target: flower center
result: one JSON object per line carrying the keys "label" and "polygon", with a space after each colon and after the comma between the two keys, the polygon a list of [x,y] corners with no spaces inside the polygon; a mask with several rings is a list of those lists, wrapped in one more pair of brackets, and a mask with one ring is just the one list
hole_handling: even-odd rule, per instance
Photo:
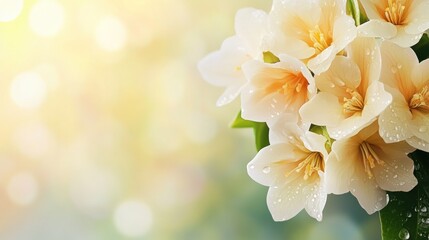
{"label": "flower center", "polygon": [[267,93],[270,93],[277,92],[285,96],[286,98],[286,102],[289,103],[296,99],[296,94],[307,94],[307,90],[308,82],[302,73],[295,74],[290,72],[286,72],[286,74],[280,79],[271,84],[265,89]]}
{"label": "flower center", "polygon": [[384,162],[379,158],[377,154],[374,150],[372,145],[366,142],[362,142],[359,146],[365,171],[368,176],[370,180],[373,176],[372,170],[376,165],[374,164],[384,165]]}
{"label": "flower center", "polygon": [[414,94],[411,99],[409,103],[409,107],[412,109],[420,110],[425,112],[429,112],[429,86],[427,85],[420,90],[420,92]]}
{"label": "flower center", "polygon": [[344,97],[343,101],[344,101],[343,107],[343,111],[345,114],[352,115],[357,112],[361,112],[363,110],[364,106],[364,100],[362,96],[356,91],[355,90],[347,89],[346,91],[350,94],[350,98],[348,98]]}
{"label": "flower center", "polygon": [[388,0],[388,5],[385,10],[385,16],[387,21],[395,25],[401,25],[404,20],[404,18],[405,4],[406,0]]}
{"label": "flower center", "polygon": [[301,161],[296,168],[295,168],[290,172],[286,174],[286,176],[290,175],[294,171],[299,173],[300,171],[304,169],[304,180],[310,179],[308,178],[311,177],[313,173],[320,171],[324,171],[325,165],[324,161],[323,160],[323,156],[318,152],[311,152],[308,156]]}
{"label": "flower center", "polygon": [[318,25],[316,25],[314,29],[315,30],[310,30],[309,33],[310,40],[311,40],[316,51],[316,54],[318,54],[324,50],[329,47],[332,42],[332,40],[329,36],[325,36],[325,34],[323,33]]}

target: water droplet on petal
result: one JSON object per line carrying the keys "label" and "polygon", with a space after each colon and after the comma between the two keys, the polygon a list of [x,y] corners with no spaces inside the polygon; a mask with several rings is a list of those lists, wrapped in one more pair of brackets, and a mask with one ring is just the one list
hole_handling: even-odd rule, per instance
{"label": "water droplet on petal", "polygon": [[410,238],[410,235],[407,229],[403,228],[402,228],[399,233],[398,235],[401,240],[406,240]]}
{"label": "water droplet on petal", "polygon": [[263,173],[267,174],[270,173],[271,169],[269,166],[267,166],[262,169]]}
{"label": "water droplet on petal", "polygon": [[370,55],[371,51],[368,47],[366,50],[365,48],[365,53],[366,55]]}
{"label": "water droplet on petal", "polygon": [[395,179],[399,176],[395,174],[393,177]]}
{"label": "water droplet on petal", "polygon": [[394,74],[396,74],[398,70],[396,66],[392,66],[391,68],[391,72]]}
{"label": "water droplet on petal", "polygon": [[250,169],[254,169],[255,167],[253,164],[249,166]]}
{"label": "water droplet on petal", "polygon": [[423,133],[427,131],[428,128],[426,126],[422,126],[419,128],[419,132]]}

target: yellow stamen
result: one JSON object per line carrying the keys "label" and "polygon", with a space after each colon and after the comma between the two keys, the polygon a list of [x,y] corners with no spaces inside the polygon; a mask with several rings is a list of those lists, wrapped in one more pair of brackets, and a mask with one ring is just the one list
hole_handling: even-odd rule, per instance
{"label": "yellow stamen", "polygon": [[344,97],[343,102],[344,100],[343,109],[344,113],[348,114],[352,114],[351,115],[357,112],[361,112],[363,110],[364,106],[364,100],[362,96],[356,91],[355,90],[347,89],[347,92],[350,93],[351,97],[349,98]]}
{"label": "yellow stamen", "polygon": [[385,9],[385,16],[387,21],[395,25],[400,25],[403,23],[404,19],[405,4],[406,0],[388,0],[388,5]]}
{"label": "yellow stamen", "polygon": [[297,94],[307,94],[307,90],[308,82],[302,73],[295,74],[288,71],[282,78],[275,81],[269,85],[265,88],[265,92],[268,94],[272,93],[277,92],[285,96],[286,102],[288,104],[299,98],[297,98]]}
{"label": "yellow stamen", "polygon": [[329,36],[325,36],[325,34],[323,33],[318,25],[316,25],[314,29],[315,30],[310,30],[309,33],[310,40],[311,40],[316,51],[316,54],[318,54],[324,50],[329,47],[332,42],[332,40]]}
{"label": "yellow stamen", "polygon": [[324,171],[325,165],[324,161],[323,160],[323,156],[318,152],[311,152],[311,153],[301,160],[301,161],[296,168],[295,168],[291,171],[287,173],[286,172],[286,176],[290,175],[293,172],[301,172],[302,169],[305,169],[304,174],[304,180],[310,179],[308,178],[311,177],[313,173],[320,171]]}
{"label": "yellow stamen", "polygon": [[420,92],[414,94],[411,99],[409,103],[409,107],[412,109],[420,110],[425,112],[429,112],[429,86],[427,85],[420,90]]}
{"label": "yellow stamen", "polygon": [[362,142],[359,147],[360,149],[361,154],[364,167],[365,171],[368,176],[369,179],[373,178],[373,175],[372,170],[376,165],[374,164],[384,165],[384,163],[379,157],[373,148],[374,146],[366,142]]}

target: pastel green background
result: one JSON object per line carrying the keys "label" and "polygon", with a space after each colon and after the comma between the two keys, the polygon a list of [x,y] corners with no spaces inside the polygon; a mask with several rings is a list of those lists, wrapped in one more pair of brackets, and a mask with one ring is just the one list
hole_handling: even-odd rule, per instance
{"label": "pastel green background", "polygon": [[[21,14],[13,21],[0,23],[0,239],[21,240],[207,239],[296,239],[341,240],[380,239],[378,215],[368,216],[350,195],[329,197],[324,213],[324,220],[320,223],[302,213],[290,221],[277,223],[272,220],[265,203],[267,188],[259,185],[248,177],[245,166],[255,154],[252,132],[246,129],[229,129],[229,124],[239,110],[239,101],[222,108],[216,108],[215,103],[222,90],[203,81],[195,67],[199,59],[220,47],[223,40],[234,33],[233,24],[235,12],[242,7],[252,7],[269,10],[272,1],[262,0],[90,0],[48,0],[52,11],[39,14],[34,10],[41,1],[25,0]],[[21,81],[23,72],[28,77]]]}

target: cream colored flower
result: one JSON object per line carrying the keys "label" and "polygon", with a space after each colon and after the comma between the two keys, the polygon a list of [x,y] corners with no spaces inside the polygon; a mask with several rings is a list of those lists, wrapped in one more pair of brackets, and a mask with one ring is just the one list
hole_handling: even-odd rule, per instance
{"label": "cream colored flower", "polygon": [[403,47],[408,47],[412,46],[418,42],[423,34],[429,27],[429,1],[423,0],[360,0],[370,20],[366,23],[365,23],[358,27],[359,34],[372,37],[381,37],[397,44]]}
{"label": "cream colored flower", "polygon": [[325,189],[324,178],[325,159],[328,155],[324,147],[326,139],[322,136],[309,132],[305,132],[299,128],[295,124],[280,122],[270,129],[270,141],[271,145],[262,149],[248,165],[248,173],[252,179],[261,184],[269,187],[267,198],[267,205],[275,221],[282,221],[287,220],[295,216],[304,208],[310,216],[320,221],[322,218],[322,212],[326,202],[327,197]]}
{"label": "cream colored flower", "polygon": [[388,142],[396,142],[405,140],[411,145],[416,148],[429,152],[429,60],[425,60],[420,63],[412,49],[399,47],[392,43],[384,42],[381,47],[382,61],[382,66],[381,81],[385,83],[387,89],[393,96],[393,103],[380,115],[379,122],[381,136]]}
{"label": "cream colored flower", "polygon": [[312,72],[319,74],[327,70],[336,55],[341,54],[344,48],[355,38],[357,33],[354,21],[351,17],[346,15],[345,0],[322,0],[318,1],[310,0],[274,0],[272,10],[269,15],[269,19],[272,35],[270,38],[270,50],[277,55],[286,53],[304,61]]}
{"label": "cream colored flower", "polygon": [[238,10],[235,20],[235,27],[236,35],[229,38],[224,41],[220,50],[211,53],[204,58],[199,62],[198,67],[204,79],[214,85],[227,88],[217,102],[217,106],[221,106],[229,103],[237,97],[240,93],[242,88],[247,82],[242,70],[242,66],[245,62],[256,59],[262,60],[263,46],[263,40],[267,26],[267,16],[265,12],[260,10],[249,8]]}
{"label": "cream colored flower", "polygon": [[[243,89],[241,97],[242,114],[243,118],[259,122],[267,122],[269,126],[285,113],[289,113],[297,115],[300,108],[309,98],[315,94],[317,90],[312,75],[304,64],[297,59],[286,55],[280,55],[280,62],[272,64],[266,63],[262,63],[259,61],[250,61],[243,65],[243,70],[249,82]],[[298,119],[294,117],[293,120]]]}
{"label": "cream colored flower", "polygon": [[348,51],[348,57],[341,56],[337,56],[334,60],[329,70],[315,77],[316,85],[320,92],[300,109],[300,113],[304,122],[310,122],[317,125],[326,126],[330,137],[336,139],[340,139],[352,136],[376,120],[378,116],[392,102],[392,96],[384,90],[384,85],[379,80],[381,65],[380,51],[378,46],[376,40],[369,38],[358,38],[350,44]]}
{"label": "cream colored flower", "polygon": [[327,189],[328,193],[341,194],[345,193],[349,191],[356,197],[362,207],[370,214],[380,210],[389,202],[385,191],[409,191],[417,185],[417,179],[413,176],[414,165],[412,160],[406,154],[415,150],[404,142],[386,144],[378,133],[378,125],[375,123],[361,131],[355,136],[334,142],[326,166],[325,176]]}

